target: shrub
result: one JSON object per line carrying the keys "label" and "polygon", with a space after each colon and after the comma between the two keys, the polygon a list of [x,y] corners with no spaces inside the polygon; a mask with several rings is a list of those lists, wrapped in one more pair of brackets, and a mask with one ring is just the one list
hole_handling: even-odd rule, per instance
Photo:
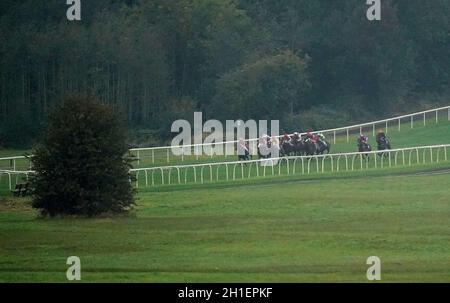
{"label": "shrub", "polygon": [[126,143],[127,132],[118,114],[109,107],[102,104],[93,97],[69,97],[49,115],[48,125],[41,142],[34,150],[33,167],[36,172],[31,181],[34,190],[33,207],[37,209],[44,215],[54,216],[59,215],[71,215],[94,216],[108,212],[117,213],[129,210],[134,204],[134,190],[130,182],[129,170],[131,166],[130,161],[125,158],[128,147]]}

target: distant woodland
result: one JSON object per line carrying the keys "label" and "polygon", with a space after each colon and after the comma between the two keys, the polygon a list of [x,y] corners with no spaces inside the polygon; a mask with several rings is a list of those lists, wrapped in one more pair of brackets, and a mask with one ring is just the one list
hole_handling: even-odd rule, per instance
{"label": "distant woodland", "polygon": [[66,17],[66,0],[1,0],[0,5],[0,147],[28,147],[38,138],[50,109],[69,95],[94,95],[122,112],[130,129],[137,133],[151,134],[151,144],[161,143],[171,136],[170,125],[176,119],[193,119],[193,111],[202,111],[207,119],[280,119],[282,128],[288,130],[316,127],[342,126],[350,122],[389,116],[394,112],[408,112],[417,107],[442,103],[450,96],[450,0],[382,0],[382,21],[368,21],[366,17],[367,6],[364,0],[82,0],[82,20],[69,22]]}

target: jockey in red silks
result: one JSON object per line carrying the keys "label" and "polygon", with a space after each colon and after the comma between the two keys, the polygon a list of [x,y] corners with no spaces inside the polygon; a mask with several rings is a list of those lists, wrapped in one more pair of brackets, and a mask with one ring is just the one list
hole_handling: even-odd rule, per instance
{"label": "jockey in red silks", "polygon": [[309,139],[314,143],[318,142],[317,141],[317,136],[313,134],[312,135],[312,130],[310,129],[308,129],[306,134],[306,138]]}
{"label": "jockey in red silks", "polygon": [[289,142],[291,140],[290,136],[286,133],[284,133],[283,138],[283,142]]}

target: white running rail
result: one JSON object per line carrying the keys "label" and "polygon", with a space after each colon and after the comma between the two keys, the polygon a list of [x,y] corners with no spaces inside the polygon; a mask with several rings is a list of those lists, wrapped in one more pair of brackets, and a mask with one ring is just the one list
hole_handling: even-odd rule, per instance
{"label": "white running rail", "polygon": [[[146,168],[131,169],[129,174],[134,174],[136,178],[136,187],[139,188],[140,174],[144,174],[145,186],[156,186],[155,172],[160,173],[160,185],[171,184],[172,171],[176,171],[176,184],[199,183],[205,183],[205,167],[209,172],[209,181],[234,181],[254,177],[261,177],[281,175],[284,169],[286,175],[320,173],[333,172],[363,170],[373,168],[408,166],[415,164],[427,164],[438,163],[449,160],[448,151],[450,147],[450,143],[445,145],[439,145],[415,147],[387,150],[382,151],[360,152],[306,156],[295,156],[254,160],[185,165],[166,166]],[[28,180],[29,176],[35,172],[31,170],[22,171],[10,170],[0,170],[0,183],[3,175],[8,176],[9,189],[12,190],[14,176],[16,184],[20,175]],[[225,177],[218,172],[221,167],[225,167]],[[188,176],[189,171],[193,173],[188,183]],[[259,166],[263,163],[272,165]],[[214,178],[213,167],[216,173]],[[255,172],[252,177],[252,168]],[[184,178],[181,177],[184,170]]]}
{"label": "white running rail", "polygon": [[[439,121],[439,114],[445,113],[447,121],[450,121],[450,106],[447,106],[438,108],[414,113],[376,121],[337,128],[318,131],[313,131],[313,133],[320,133],[331,135],[335,144],[337,133],[344,132],[348,143],[350,139],[350,132],[356,130],[360,133],[362,133],[364,128],[369,128],[374,137],[375,135],[377,127],[383,127],[387,134],[389,131],[389,126],[394,127],[400,131],[402,126],[402,121],[408,119],[410,128],[414,128],[414,123],[418,121],[424,125],[427,125],[427,114],[434,114],[433,118],[437,124]],[[147,157],[152,159],[151,163],[155,165],[156,152],[165,151],[162,156],[166,159],[166,163],[170,163],[171,153],[171,148],[195,149],[193,150],[203,149],[203,147],[210,147],[230,144],[234,146],[239,141],[236,140],[232,141],[228,141],[213,143],[194,144],[179,146],[166,146],[156,147],[136,148],[130,149],[131,153],[135,154],[139,162],[144,152],[151,152],[151,154]],[[256,151],[256,147],[258,139],[259,138],[247,139],[251,144],[251,150]],[[396,122],[395,126],[388,124],[391,122]],[[185,157],[181,154],[181,161],[183,162]],[[199,153],[195,153],[198,161],[200,151]],[[305,133],[301,133],[300,135],[305,135]],[[278,138],[282,137],[280,134]]]}
{"label": "white running rail", "polygon": [[[339,132],[344,132],[348,143],[350,139],[350,133],[352,130],[356,130],[362,133],[364,128],[369,128],[375,137],[376,127],[382,125],[382,126],[387,134],[389,130],[389,122],[396,122],[394,127],[401,131],[401,124],[402,120],[409,119],[410,128],[414,128],[414,123],[418,121],[424,125],[427,123],[427,114],[434,114],[433,118],[437,124],[439,121],[439,114],[445,113],[447,121],[450,121],[450,106],[447,106],[438,108],[414,113],[376,121],[349,126],[313,132],[316,133],[332,134],[333,142],[336,143],[336,137]],[[229,144],[234,146],[238,141],[228,141],[213,143],[193,144],[173,147],[169,146],[138,148],[129,149],[131,153],[136,155],[139,164],[141,156],[151,158],[151,163],[156,164],[156,158],[162,155],[156,155],[156,152],[162,152],[166,163],[170,163],[172,147],[178,149],[182,147],[184,151],[187,148],[199,149],[208,146],[210,147]],[[16,171],[16,160],[25,159],[32,157],[32,155],[28,156],[21,156],[0,158],[0,169],[2,161],[9,161],[13,164],[9,167]],[[252,144],[251,150],[256,151],[256,147],[258,138],[255,138],[247,140]],[[181,158],[181,162],[184,162],[186,156],[182,155],[176,157]],[[150,152],[150,155],[145,156],[145,152]],[[195,155],[196,159],[199,160],[199,155]],[[301,133],[303,136],[305,133]],[[213,155],[211,152],[211,158]]]}
{"label": "white running rail", "polygon": [[[325,173],[327,168],[329,172],[352,171],[358,169],[362,170],[372,168],[396,167],[403,166],[409,166],[416,164],[438,163],[442,161],[448,161],[448,156],[447,152],[450,147],[450,144],[445,145],[439,145],[415,147],[387,150],[382,151],[360,152],[306,156],[294,156],[277,158],[253,160],[185,165],[166,166],[146,168],[131,169],[130,173],[134,174],[136,178],[136,187],[139,187],[140,177],[140,173],[144,174],[145,186],[156,186],[155,171],[159,174],[159,185],[171,184],[172,171],[176,172],[175,184],[200,183],[205,183],[205,168],[209,173],[209,181],[226,181],[267,176],[266,170],[269,170],[269,174],[273,176],[282,174],[282,170],[287,175],[293,175],[297,173],[305,174],[309,174],[313,172],[320,173]],[[225,168],[225,174],[219,174],[219,168]],[[188,183],[188,172],[191,172],[191,177]],[[272,165],[260,165],[264,163]],[[252,177],[252,169],[254,169],[254,173]],[[280,165],[283,163],[287,164],[284,166]],[[296,170],[299,165],[299,171]],[[213,173],[215,169],[215,178]],[[376,157],[369,157],[372,155]]]}

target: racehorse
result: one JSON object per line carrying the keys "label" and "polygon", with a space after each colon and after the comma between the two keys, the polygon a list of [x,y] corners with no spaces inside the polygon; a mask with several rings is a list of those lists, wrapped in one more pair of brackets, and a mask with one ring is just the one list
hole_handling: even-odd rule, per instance
{"label": "racehorse", "polygon": [[239,142],[238,147],[238,161],[246,161],[251,160],[249,159],[253,157],[252,156],[249,151],[249,146],[247,142],[243,143],[244,142]]}
{"label": "racehorse", "polygon": [[316,154],[321,155],[323,155],[326,151],[329,155],[330,151],[330,147],[331,149],[330,143],[323,139],[321,139],[317,141],[316,146]]}
{"label": "racehorse", "polygon": [[317,147],[316,145],[311,139],[307,138],[308,139],[303,140],[304,149],[304,153],[309,156],[315,155],[317,151]]}
{"label": "racehorse", "polygon": [[264,158],[262,159],[277,158],[280,154],[280,148],[278,144],[276,139],[271,140],[270,137],[264,137],[259,140],[258,147],[257,146],[258,151],[258,155],[259,159]]}
{"label": "racehorse", "polygon": [[[378,151],[389,150],[391,149],[391,145],[389,140],[387,137],[383,137],[385,138],[381,138],[377,143]],[[389,153],[379,153],[377,154],[381,157],[386,156],[384,157],[388,157]]]}
{"label": "racehorse", "polygon": [[296,151],[296,147],[295,146],[292,142],[285,140],[283,140],[281,144],[280,151],[280,156],[284,157],[285,156],[290,156],[294,155]]}
{"label": "racehorse", "polygon": [[294,139],[289,140],[283,139],[280,148],[280,155],[283,156],[302,156],[305,150],[304,143],[302,140],[296,139],[292,138]]}
{"label": "racehorse", "polygon": [[246,150],[241,154],[242,153],[238,153],[238,160],[241,161],[246,161],[251,160],[249,159],[253,156],[248,152],[250,151]]}
{"label": "racehorse", "polygon": [[[358,145],[358,151],[361,153],[366,152],[370,152],[372,149],[370,145],[368,143],[364,142],[359,142]],[[366,153],[362,155],[364,157],[362,158],[368,159],[370,154]]]}

